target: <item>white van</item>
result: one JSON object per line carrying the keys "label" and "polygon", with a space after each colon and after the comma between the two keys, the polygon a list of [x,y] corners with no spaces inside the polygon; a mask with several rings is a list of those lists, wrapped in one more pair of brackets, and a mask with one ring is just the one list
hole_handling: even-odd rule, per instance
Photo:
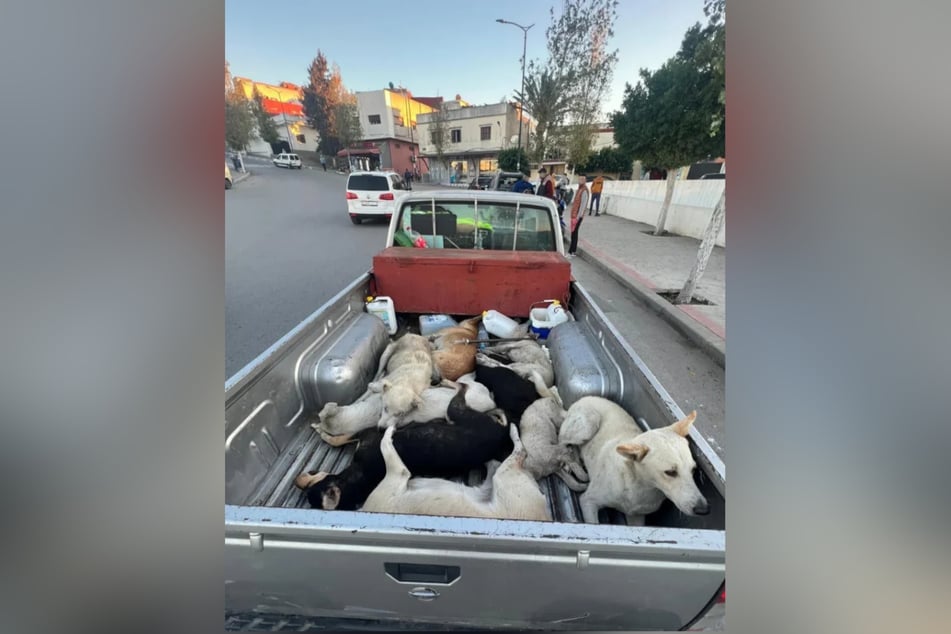
{"label": "white van", "polygon": [[280,167],[286,167],[290,169],[302,169],[302,162],[298,155],[291,153],[281,153],[273,158],[272,160],[275,166]]}
{"label": "white van", "polygon": [[367,171],[356,171],[349,174],[346,190],[346,197],[348,205],[348,213],[353,224],[360,224],[364,218],[376,217],[389,219],[393,214],[399,199],[406,194],[408,189],[399,175],[395,172]]}

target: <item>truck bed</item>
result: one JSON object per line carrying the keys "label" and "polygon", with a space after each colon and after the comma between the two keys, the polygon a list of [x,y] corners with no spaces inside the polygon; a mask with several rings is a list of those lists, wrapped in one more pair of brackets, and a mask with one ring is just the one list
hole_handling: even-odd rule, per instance
{"label": "truck bed", "polygon": [[[698,466],[700,488],[710,505],[710,515],[687,517],[667,502],[641,526],[627,526],[622,514],[602,511],[599,526],[582,523],[576,494],[554,475],[540,482],[555,521],[541,522],[313,510],[292,481],[303,470],[341,471],[353,457],[354,445],[334,448],[324,443],[310,425],[325,402],[353,403],[375,374],[380,353],[390,339],[380,320],[364,312],[364,301],[371,288],[371,275],[364,275],[226,382],[225,575],[226,612],[233,614],[375,620],[403,624],[510,629],[667,630],[688,627],[718,596],[725,578],[725,467],[696,429],[688,438]],[[646,429],[682,418],[684,414],[581,287],[573,282],[568,307],[576,320],[553,329],[548,341],[558,389],[566,408],[584,395],[600,395],[619,403]],[[470,485],[482,481],[481,469],[465,478]],[[418,592],[436,592],[437,602],[418,598]],[[391,571],[418,570],[405,578]],[[403,314],[404,330],[416,320]]]}

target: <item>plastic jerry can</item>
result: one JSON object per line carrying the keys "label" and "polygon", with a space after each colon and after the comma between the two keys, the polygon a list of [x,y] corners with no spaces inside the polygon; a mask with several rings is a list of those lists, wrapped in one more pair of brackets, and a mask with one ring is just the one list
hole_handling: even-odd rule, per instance
{"label": "plastic jerry can", "polygon": [[[551,329],[560,324],[569,321],[569,317],[567,313],[559,300],[542,300],[541,302],[537,302],[530,307],[530,331],[538,335],[539,339],[547,339]],[[547,302],[549,306],[535,308],[537,304],[545,303]]]}
{"label": "plastic jerry can", "polygon": [[367,297],[366,309],[369,314],[374,315],[381,319],[387,327],[389,334],[392,335],[397,332],[397,321],[395,307],[392,299],[387,296],[381,296],[377,297]]}
{"label": "plastic jerry can", "polygon": [[[478,331],[478,339],[483,340],[483,341],[489,339],[489,335],[483,323],[480,323]],[[490,344],[486,343],[479,343],[478,346],[479,349],[484,349]]]}
{"label": "plastic jerry can", "polygon": [[488,310],[483,312],[483,317],[482,322],[488,332],[500,338],[514,338],[518,333],[518,322],[495,310]]}
{"label": "plastic jerry can", "polygon": [[420,315],[419,320],[419,325],[420,335],[427,336],[446,328],[459,325],[451,316],[443,314],[436,314],[434,315]]}

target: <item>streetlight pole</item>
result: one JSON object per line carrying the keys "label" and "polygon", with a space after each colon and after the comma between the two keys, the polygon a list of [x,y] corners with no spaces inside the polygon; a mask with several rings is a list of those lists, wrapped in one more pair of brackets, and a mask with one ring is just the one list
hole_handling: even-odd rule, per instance
{"label": "streetlight pole", "polygon": [[509,24],[517,27],[523,30],[523,44],[522,67],[521,90],[519,102],[519,127],[518,138],[517,161],[517,171],[520,171],[521,146],[522,138],[522,123],[524,108],[523,106],[525,71],[527,37],[527,31],[535,25],[533,24],[526,27],[519,24],[501,19],[497,19],[496,22],[504,24]]}

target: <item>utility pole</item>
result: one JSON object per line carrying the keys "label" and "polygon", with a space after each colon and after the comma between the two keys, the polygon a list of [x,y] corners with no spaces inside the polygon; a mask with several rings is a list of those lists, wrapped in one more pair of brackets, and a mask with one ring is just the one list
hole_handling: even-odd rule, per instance
{"label": "utility pole", "polygon": [[525,26],[512,22],[497,18],[496,22],[515,26],[523,30],[523,44],[522,67],[521,90],[518,108],[519,122],[517,161],[517,171],[520,171],[520,165],[522,138],[522,122],[524,109],[523,108],[524,88],[525,70],[527,39],[527,31],[535,25]]}

